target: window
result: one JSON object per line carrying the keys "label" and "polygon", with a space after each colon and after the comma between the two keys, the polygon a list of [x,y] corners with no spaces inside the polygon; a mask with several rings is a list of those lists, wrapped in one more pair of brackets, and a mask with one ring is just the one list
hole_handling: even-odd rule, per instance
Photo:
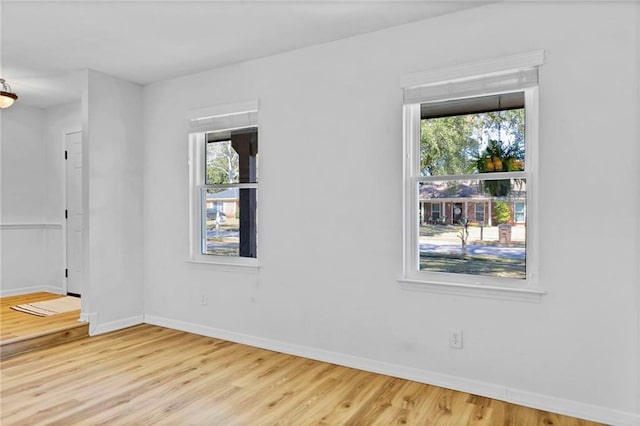
{"label": "window", "polygon": [[515,202],[514,205],[514,219],[516,223],[525,223],[526,221],[526,203],[524,202]]}
{"label": "window", "polygon": [[475,205],[474,218],[476,223],[482,226],[484,224],[485,220],[485,203],[483,202],[480,203],[476,202]]}
{"label": "window", "polygon": [[258,146],[257,101],[196,111],[189,116],[190,135],[191,229],[191,260],[205,262],[255,266],[258,250],[257,214],[258,192]]}
{"label": "window", "polygon": [[[536,167],[537,103],[538,67],[542,62],[542,52],[482,64],[458,67],[413,75],[408,78],[404,90],[405,189],[404,195],[405,211],[404,283],[426,284],[505,289],[532,289],[531,293],[542,294],[535,286],[536,253],[535,220],[523,213],[536,199],[533,191]],[[431,221],[420,221],[417,206],[431,204]],[[445,220],[433,220],[434,208],[439,206],[437,215]],[[478,69],[478,74],[465,74]]]}
{"label": "window", "polygon": [[438,203],[431,203],[431,220],[435,222],[440,220],[440,204]]}

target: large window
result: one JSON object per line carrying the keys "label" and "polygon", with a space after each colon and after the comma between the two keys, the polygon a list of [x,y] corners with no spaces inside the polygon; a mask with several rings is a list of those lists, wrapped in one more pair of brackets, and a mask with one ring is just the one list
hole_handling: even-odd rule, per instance
{"label": "large window", "polygon": [[[417,282],[479,286],[489,285],[504,288],[520,288],[533,286],[535,275],[535,220],[528,214],[535,199],[533,192],[536,166],[537,107],[538,63],[528,67],[448,79],[405,87],[404,127],[405,153],[405,255],[404,280]],[[431,205],[431,216],[425,221],[424,205]],[[445,76],[446,72],[438,71],[427,76]],[[433,214],[433,205],[438,205],[437,221]]]}
{"label": "large window", "polygon": [[190,124],[191,221],[192,241],[191,248],[191,259],[196,260],[217,263],[252,265],[257,258],[258,151],[257,103],[248,103],[215,108],[210,111],[195,112]]}

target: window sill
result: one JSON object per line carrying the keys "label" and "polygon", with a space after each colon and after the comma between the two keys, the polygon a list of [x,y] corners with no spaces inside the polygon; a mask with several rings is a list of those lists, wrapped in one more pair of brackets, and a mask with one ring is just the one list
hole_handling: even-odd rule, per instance
{"label": "window sill", "polygon": [[498,299],[502,300],[523,301],[536,303],[540,303],[542,298],[546,291],[538,288],[520,288],[502,287],[474,284],[448,283],[429,281],[407,278],[397,279],[402,290],[419,291],[443,294],[458,295],[474,297]]}
{"label": "window sill", "polygon": [[201,269],[229,272],[246,272],[257,273],[260,267],[260,265],[256,259],[239,259],[241,260],[236,262],[230,261],[214,260],[202,259],[188,259],[187,262]]}

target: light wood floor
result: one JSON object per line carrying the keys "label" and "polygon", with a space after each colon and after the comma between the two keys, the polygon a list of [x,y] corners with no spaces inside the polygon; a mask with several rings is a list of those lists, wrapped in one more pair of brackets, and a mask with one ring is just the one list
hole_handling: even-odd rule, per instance
{"label": "light wood floor", "polygon": [[0,330],[0,341],[5,341],[29,335],[45,332],[72,324],[74,325],[79,321],[80,310],[58,314],[47,317],[41,317],[12,310],[10,306],[22,304],[38,302],[63,297],[58,294],[43,292],[0,298],[0,317],[1,321]]}
{"label": "light wood floor", "polygon": [[46,317],[41,317],[13,310],[9,307],[16,305],[37,302],[62,297],[59,294],[41,292],[0,298],[0,358],[2,358],[43,346],[53,345],[80,337],[88,335],[88,325],[79,322],[80,310],[62,313]]}
{"label": "light wood floor", "polygon": [[83,339],[11,358],[0,363],[1,383],[1,425],[93,425],[102,424],[125,425],[345,425],[518,425],[594,425],[588,422],[510,404],[486,398],[233,343],[149,325],[141,325],[112,333]]}

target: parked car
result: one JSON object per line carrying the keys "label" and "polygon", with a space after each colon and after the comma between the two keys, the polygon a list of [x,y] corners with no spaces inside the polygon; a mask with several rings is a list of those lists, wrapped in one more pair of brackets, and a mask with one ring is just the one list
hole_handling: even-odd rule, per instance
{"label": "parked car", "polygon": [[226,216],[222,210],[217,209],[213,208],[214,209],[207,209],[207,220],[218,220],[220,224],[221,223],[224,223],[226,220]]}

